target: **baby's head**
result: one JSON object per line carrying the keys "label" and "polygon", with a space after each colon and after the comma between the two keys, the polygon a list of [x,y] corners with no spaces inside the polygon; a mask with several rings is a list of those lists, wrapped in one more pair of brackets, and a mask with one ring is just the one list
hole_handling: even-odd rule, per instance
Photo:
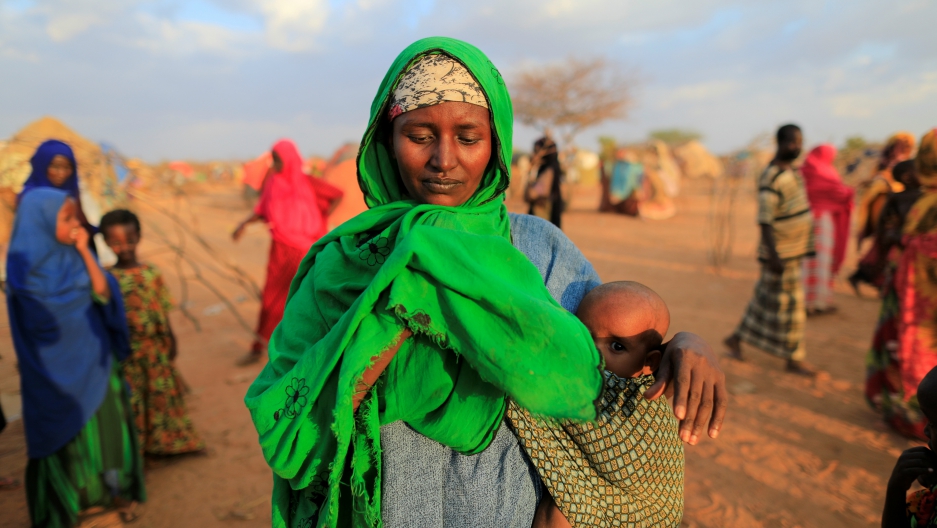
{"label": "baby's head", "polygon": [[929,448],[933,451],[937,451],[937,366],[934,369],[930,370],[918,386],[917,395],[919,406],[928,423],[924,431],[929,440]]}
{"label": "baby's head", "polygon": [[668,308],[661,297],[651,289],[639,283],[630,281],[621,281],[603,284],[590,291],[582,301],[577,312],[579,318],[589,330],[606,363],[606,368],[620,378],[629,378],[653,373],[659,365],[662,353],[659,349],[669,328],[670,316]]}

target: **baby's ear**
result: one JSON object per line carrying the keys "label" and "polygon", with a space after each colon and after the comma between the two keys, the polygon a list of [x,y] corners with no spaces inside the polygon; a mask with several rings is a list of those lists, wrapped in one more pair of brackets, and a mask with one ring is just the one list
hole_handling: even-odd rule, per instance
{"label": "baby's ear", "polygon": [[662,352],[658,347],[649,351],[646,355],[644,368],[641,374],[644,375],[650,375],[657,371],[660,365],[662,358]]}

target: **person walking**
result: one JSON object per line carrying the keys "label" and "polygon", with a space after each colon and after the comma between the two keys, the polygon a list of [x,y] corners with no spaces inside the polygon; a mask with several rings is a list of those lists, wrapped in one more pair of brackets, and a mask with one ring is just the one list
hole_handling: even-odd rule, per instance
{"label": "person walking", "polygon": [[561,220],[564,207],[563,192],[563,182],[564,174],[559,160],[557,144],[548,136],[544,136],[536,141],[534,147],[534,159],[533,164],[537,169],[537,176],[528,186],[525,193],[525,200],[530,204],[528,214],[540,217],[549,221],[557,227],[561,227]]}
{"label": "person walking", "polygon": [[816,256],[806,257],[803,262],[804,267],[805,303],[808,316],[832,313],[837,310],[833,302],[833,284],[844,260],[850,233],[853,206],[854,190],[845,184],[833,164],[837,149],[831,144],[823,144],[810,151],[802,167],[801,172],[813,216]]}
{"label": "person walking", "polygon": [[302,157],[293,141],[283,139],[272,147],[272,166],[264,181],[260,198],[252,214],[237,227],[232,235],[234,242],[240,240],[249,224],[260,221],[267,222],[272,238],[256,338],[248,354],[238,362],[241,366],[258,362],[268,341],[282,317],[291,282],[301,262],[312,245],[328,232],[327,218],[341,200],[343,192],[323,181],[313,182],[311,177],[302,172]]}
{"label": "person walking", "polygon": [[797,125],[788,124],[779,128],[776,135],[777,153],[758,181],[758,220],[761,232],[758,259],[761,264],[761,273],[752,298],[738,327],[724,342],[729,350],[729,356],[738,360],[743,360],[741,343],[747,343],[786,360],[787,372],[809,376],[815,374],[804,362],[806,351],[804,340],[804,330],[806,315],[803,284],[801,279],[803,258],[814,255],[814,236],[812,216],[803,180],[792,165],[802,151],[802,131]]}

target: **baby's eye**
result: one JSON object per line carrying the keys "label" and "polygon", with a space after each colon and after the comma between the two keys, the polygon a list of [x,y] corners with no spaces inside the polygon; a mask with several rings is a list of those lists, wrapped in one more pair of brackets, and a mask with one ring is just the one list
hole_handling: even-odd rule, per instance
{"label": "baby's eye", "polygon": [[611,342],[610,346],[612,350],[618,352],[622,352],[626,350],[624,346],[621,343],[617,342]]}

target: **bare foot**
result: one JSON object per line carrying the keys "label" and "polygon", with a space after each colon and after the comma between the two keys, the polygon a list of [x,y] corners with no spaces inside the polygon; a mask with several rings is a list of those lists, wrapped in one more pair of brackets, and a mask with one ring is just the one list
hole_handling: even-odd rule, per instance
{"label": "bare foot", "polygon": [[15,490],[21,487],[21,483],[19,480],[7,477],[0,477],[0,491]]}
{"label": "bare foot", "polygon": [[786,368],[786,372],[806,377],[816,377],[817,374],[815,370],[802,361],[792,360],[788,360]]}
{"label": "bare foot", "polygon": [[857,273],[852,275],[848,279],[849,284],[851,285],[857,297],[862,298],[863,296],[860,290],[860,280]]}
{"label": "bare foot", "polygon": [[733,334],[724,340],[724,344],[729,350],[726,355],[731,358],[738,361],[744,361],[744,359],[741,348],[741,340],[737,335]]}
{"label": "bare foot", "polygon": [[821,309],[818,308],[814,309],[807,309],[807,316],[810,317],[826,315],[837,313],[838,309],[836,306],[831,306]]}
{"label": "bare foot", "polygon": [[119,497],[114,499],[114,505],[119,515],[121,521],[126,524],[136,521],[139,517],[138,507],[139,503],[135,501],[128,501]]}

